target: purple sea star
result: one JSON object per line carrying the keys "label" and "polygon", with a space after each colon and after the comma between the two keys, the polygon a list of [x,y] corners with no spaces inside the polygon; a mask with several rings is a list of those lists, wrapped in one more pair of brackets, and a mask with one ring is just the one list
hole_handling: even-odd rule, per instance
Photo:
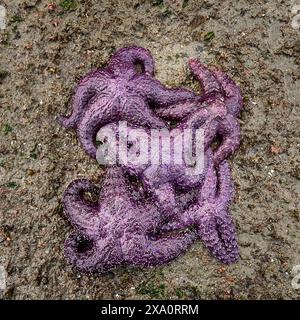
{"label": "purple sea star", "polygon": [[188,248],[197,237],[196,231],[187,231],[171,235],[156,235],[164,221],[161,215],[153,204],[140,195],[134,193],[121,168],[113,167],[107,170],[97,204],[84,199],[84,192],[97,192],[97,188],[87,180],[76,180],[66,189],[63,200],[64,212],[76,230],[70,235],[65,244],[65,256],[77,269],[83,272],[105,272],[121,264],[125,264],[136,266],[152,266],[165,263],[175,258]]}
{"label": "purple sea star", "polygon": [[[100,193],[91,182],[82,179],[72,182],[65,192],[63,200],[64,210],[75,230],[65,242],[65,254],[68,260],[82,272],[105,272],[121,264],[140,266],[153,266],[168,262],[175,258],[189,247],[198,236],[210,251],[223,263],[232,263],[238,259],[238,252],[233,223],[227,209],[233,197],[233,189],[230,178],[230,171],[226,160],[238,147],[240,140],[240,129],[236,118],[242,106],[242,99],[239,89],[231,79],[221,71],[211,71],[196,60],[191,60],[189,64],[191,71],[201,83],[203,90],[201,97],[187,90],[166,88],[154,78],[154,63],[149,51],[138,47],[129,47],[119,50],[110,60],[107,67],[91,72],[82,79],[76,89],[73,99],[73,112],[69,118],[61,117],[60,121],[64,126],[76,128],[83,148],[91,157],[96,157],[95,137],[99,129],[106,125],[126,120],[133,127],[142,127],[149,131],[151,128],[170,129],[168,121],[172,120],[179,121],[175,129],[181,131],[187,128],[195,129],[200,128],[204,129],[205,170],[196,176],[185,174],[186,165],[154,165],[113,167],[108,168]],[[134,190],[126,177],[125,172],[135,175],[143,186],[142,190]],[[97,204],[84,199],[84,193],[93,191],[100,195]],[[210,147],[216,138],[221,138],[221,144],[214,150]],[[138,72],[137,64],[142,68]]]}
{"label": "purple sea star", "polygon": [[[154,61],[149,51],[143,48],[131,46],[121,49],[114,54],[110,60],[107,67],[91,72],[82,78],[75,91],[73,99],[72,114],[69,118],[64,117],[60,117],[61,124],[68,128],[77,128],[78,136],[85,151],[92,157],[96,158],[96,151],[95,138],[99,129],[106,124],[118,121],[126,121],[134,125],[152,128],[164,128],[166,125],[163,120],[156,116],[150,107],[164,107],[195,98],[196,95],[190,91],[182,89],[169,89],[164,86],[157,80],[153,78],[154,72]],[[141,68],[141,70],[137,68],[138,64]]]}

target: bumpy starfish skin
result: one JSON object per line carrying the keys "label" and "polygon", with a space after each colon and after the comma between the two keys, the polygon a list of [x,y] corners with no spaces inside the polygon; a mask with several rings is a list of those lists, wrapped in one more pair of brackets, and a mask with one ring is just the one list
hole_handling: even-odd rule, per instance
{"label": "bumpy starfish skin", "polygon": [[194,231],[188,231],[171,235],[155,235],[163,223],[162,216],[151,202],[142,198],[131,190],[130,186],[121,168],[113,167],[108,169],[101,190],[98,203],[92,203],[84,199],[84,192],[97,192],[97,188],[86,180],[77,180],[71,183],[65,192],[63,200],[65,214],[76,230],[70,235],[65,244],[65,256],[77,269],[83,272],[105,272],[121,264],[140,266],[153,266],[168,262],[177,257],[189,247],[198,236]]}
{"label": "bumpy starfish skin", "polygon": [[[97,131],[103,126],[109,123],[123,120],[138,126],[154,128],[163,128],[166,126],[163,120],[155,115],[149,106],[156,107],[165,107],[170,105],[188,100],[194,99],[196,95],[192,92],[182,89],[169,89],[165,87],[157,80],[153,79],[154,67],[154,61],[149,51],[139,47],[128,47],[120,50],[115,53],[109,62],[107,67],[90,73],[83,78],[76,89],[73,99],[73,110],[72,114],[69,118],[61,117],[60,121],[64,126],[77,128],[78,136],[85,151],[91,156],[95,158],[96,154],[96,150],[95,139]],[[137,65],[141,66],[141,73],[137,69]]]}
{"label": "bumpy starfish skin", "polygon": [[196,78],[201,83],[203,90],[203,95],[194,101],[177,104],[165,109],[158,109],[157,114],[162,117],[169,120],[181,120],[180,126],[184,128],[194,128],[201,127],[204,131],[204,150],[207,150],[217,136],[221,138],[221,142],[214,154],[214,163],[217,165],[234,153],[240,145],[240,129],[239,124],[236,118],[241,110],[243,103],[240,91],[236,84],[226,75],[220,71],[211,72],[203,65],[198,61],[193,59],[189,62],[189,66]]}
{"label": "bumpy starfish skin", "polygon": [[[211,71],[194,58],[189,62],[189,66],[196,79],[200,82],[203,91],[201,97],[185,89],[168,89],[154,78],[154,61],[149,51],[139,47],[127,47],[116,52],[109,61],[107,67],[89,73],[81,80],[74,93],[72,105],[73,110],[70,117],[60,117],[60,121],[66,128],[76,128],[79,139],[84,149],[91,157],[99,159],[100,148],[96,148],[96,136],[99,129],[109,126],[119,139],[126,138],[119,132],[118,122],[127,121],[129,129],[143,128],[149,142],[152,129],[170,130],[170,135],[177,138],[187,129],[204,129],[204,155],[203,170],[191,175],[192,164],[175,164],[171,154],[171,162],[167,164],[141,164],[121,163],[108,167],[104,180],[99,188],[86,179],[74,180],[65,191],[63,199],[64,211],[74,230],[65,243],[65,257],[81,272],[104,272],[123,264],[135,266],[154,266],[169,262],[186,250],[197,238],[201,239],[210,252],[223,263],[232,263],[238,260],[239,253],[235,235],[234,225],[229,213],[229,207],[234,195],[229,166],[226,159],[236,151],[240,142],[240,129],[237,119],[243,104],[239,87],[226,75],[220,71]],[[129,146],[126,142],[124,151],[136,153],[138,142],[131,141]],[[151,145],[151,153],[161,154],[162,145]],[[87,200],[86,193],[98,194],[98,202]],[[134,175],[140,184],[139,188],[129,181],[128,175]],[[217,138],[222,138],[218,147],[213,149],[212,145]],[[177,121],[176,126],[171,128],[170,121]]]}
{"label": "bumpy starfish skin", "polygon": [[227,162],[225,160],[220,164],[218,173],[212,164],[209,168],[204,182],[198,193],[196,203],[183,212],[176,221],[170,222],[160,228],[164,231],[176,230],[190,226],[195,226],[197,230],[199,237],[214,256],[224,263],[231,263],[237,261],[239,256],[238,248],[235,236],[235,232],[233,222],[229,214],[228,209],[230,203],[233,198],[234,192],[230,177],[230,170]]}
{"label": "bumpy starfish skin", "polygon": [[[192,71],[196,77],[201,83],[203,90],[203,96],[199,97],[194,101],[160,109],[157,111],[159,115],[165,117],[170,120],[181,120],[177,127],[171,131],[171,135],[175,137],[181,134],[184,129],[195,129],[200,128],[204,130],[204,152],[208,149],[217,135],[222,137],[222,142],[214,153],[213,159],[216,166],[233,153],[238,148],[240,141],[240,131],[239,124],[236,118],[242,106],[242,100],[239,89],[230,78],[220,71],[211,72],[196,60],[191,60],[189,64]],[[154,196],[159,206],[169,218],[178,215],[177,205],[175,199],[175,188],[183,188],[188,190],[199,185],[202,181],[207,167],[207,156],[206,161],[203,171],[196,175],[187,174],[187,166],[170,164],[168,165],[155,165],[131,166],[127,165],[127,169],[132,172],[141,179],[147,191]],[[160,154],[161,150],[159,149],[154,151],[154,153]],[[149,140],[150,142],[150,133],[148,132]],[[164,196],[168,192],[168,197]]]}
{"label": "bumpy starfish skin", "polygon": [[[211,165],[212,157],[211,150],[202,155],[203,151],[199,145],[199,150],[197,150],[197,159],[194,158],[195,163],[188,163],[182,160],[182,164],[177,164],[175,161],[178,154],[171,153],[169,163],[161,163],[157,164],[149,162],[145,163],[133,163],[119,159],[124,171],[136,177],[143,185],[145,192],[149,194],[153,197],[154,202],[165,218],[171,218],[179,214],[178,204],[176,201],[176,189],[188,191],[199,186],[205,177],[208,166]],[[125,132],[120,133],[116,124],[103,127],[104,132],[109,130],[113,136],[118,136],[119,140],[116,142],[120,151],[121,147],[120,140],[124,146],[128,146],[129,141],[131,146],[124,150],[130,160],[130,154],[134,154],[141,148],[146,147],[137,143],[137,141],[130,141],[130,133],[132,129],[136,130],[138,128],[127,127]],[[148,144],[148,152],[157,155],[162,154],[163,150],[163,145],[159,143],[155,144]],[[175,140],[182,142],[183,128],[179,127],[171,130],[170,135]],[[150,143],[151,131],[146,129],[142,132]],[[97,153],[97,160],[101,163],[100,159],[103,155],[102,148],[98,148]],[[188,149],[184,150],[186,159],[191,153],[192,144]],[[105,150],[113,150],[115,146],[105,145]],[[103,134],[102,138],[106,137]]]}

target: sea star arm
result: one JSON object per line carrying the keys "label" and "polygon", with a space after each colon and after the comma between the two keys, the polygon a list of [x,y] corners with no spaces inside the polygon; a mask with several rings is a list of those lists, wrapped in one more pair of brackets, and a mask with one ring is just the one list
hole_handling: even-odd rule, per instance
{"label": "sea star arm", "polygon": [[172,178],[169,176],[166,177],[166,173],[168,176],[168,170],[164,170],[164,168],[158,169],[157,170],[157,166],[149,166],[144,172],[142,178],[143,183],[147,192],[152,195],[154,200],[165,219],[169,219],[177,216],[178,211],[176,206],[175,193],[175,189],[173,184],[167,180]]}
{"label": "sea star arm", "polygon": [[218,189],[219,190],[218,197],[218,203],[224,205],[226,208],[233,199],[234,195],[234,189],[233,184],[231,178],[231,171],[228,163],[226,160],[219,164],[218,179],[219,186]]}
{"label": "sea star arm", "polygon": [[238,122],[236,118],[232,115],[228,114],[224,120],[220,121],[218,127],[217,132],[222,138],[221,143],[218,147],[214,153],[214,163],[217,165],[225,159],[232,155],[238,148],[240,144],[240,127]]}
{"label": "sea star arm", "polygon": [[[217,190],[217,178],[216,171],[212,163],[211,162],[209,166],[204,180],[202,186],[199,190],[198,197],[198,205],[202,205],[203,203],[207,201],[211,201],[215,198]],[[206,152],[210,154],[209,155],[210,159],[212,159],[212,152],[213,151],[209,150]]]}
{"label": "sea star arm", "polygon": [[112,122],[114,122],[116,115],[112,110],[117,108],[120,100],[103,98],[96,101],[91,105],[82,118],[78,124],[77,130],[79,139],[83,148],[92,158],[96,158],[96,154],[97,150],[96,145],[96,136],[99,129]]}
{"label": "sea star arm", "polygon": [[200,102],[193,101],[191,102],[190,101],[173,105],[169,107],[163,108],[159,108],[155,110],[155,113],[159,116],[168,120],[174,121],[178,121],[183,119],[192,113],[198,110],[199,108],[198,103]]}
{"label": "sea star arm", "polygon": [[89,240],[84,238],[79,232],[73,231],[66,240],[64,246],[64,256],[78,271],[87,273],[91,272],[95,272],[97,268],[98,256],[96,248],[94,242],[90,242]]}
{"label": "sea star arm", "polygon": [[101,206],[101,210],[104,210],[104,208],[109,208],[112,204],[114,199],[116,199],[115,203],[116,201],[121,207],[125,203],[130,203],[132,200],[132,193],[131,188],[125,176],[122,168],[117,166],[112,166],[107,168],[104,179],[101,185],[101,189],[99,197],[99,203]]}
{"label": "sea star arm", "polygon": [[100,217],[98,213],[99,209],[97,203],[93,203],[88,201],[84,199],[84,192],[97,192],[97,188],[89,181],[84,179],[79,179],[74,181],[69,185],[64,194],[63,199],[63,203],[64,211],[67,217],[71,223],[81,234],[86,236],[92,239],[100,235],[103,231],[103,227],[106,225],[107,221],[106,217],[101,216]]}
{"label": "sea star arm", "polygon": [[213,72],[223,90],[225,94],[225,102],[228,110],[230,114],[234,116],[238,116],[243,105],[243,101],[240,89],[239,88],[234,82],[231,78],[221,71],[218,70]]}
{"label": "sea star arm", "polygon": [[132,66],[133,69],[136,65],[140,64],[142,68],[141,72],[146,74],[150,76],[154,76],[154,70],[155,66],[153,58],[149,50],[140,47],[132,46],[130,47],[123,48],[119,50],[112,56],[108,65],[108,68],[114,69],[118,68],[119,63],[125,63]]}
{"label": "sea star arm", "polygon": [[[184,119],[180,125],[182,128],[196,129],[200,128],[204,126],[206,121],[209,119],[210,115],[210,113],[208,109],[206,108],[201,108],[199,109],[193,113],[188,118]],[[209,127],[206,129],[210,129]]]}
{"label": "sea star arm", "polygon": [[219,167],[219,191],[217,196],[213,202],[208,202],[204,204],[201,210],[202,212],[197,218],[197,228],[199,236],[207,247],[212,253],[215,256],[224,263],[230,263],[235,262],[238,258],[238,250],[233,222],[228,212],[228,205],[233,193],[233,188],[230,179],[230,173],[228,165],[226,162],[221,163]]}
{"label": "sea star arm", "polygon": [[97,70],[89,73],[82,78],[76,88],[72,100],[72,113],[69,117],[63,116],[59,116],[59,122],[67,128],[72,128],[76,127],[89,105],[90,100],[97,94],[104,91],[108,86],[109,76],[103,71]]}
{"label": "sea star arm", "polygon": [[189,62],[189,67],[192,72],[197,80],[200,82],[203,90],[203,94],[207,96],[208,96],[212,94],[218,94],[221,92],[219,83],[213,73],[196,59],[191,59]]}
{"label": "sea star arm", "polygon": [[[136,209],[138,213],[139,211],[139,215],[135,217],[135,221],[138,222],[141,227],[144,234],[154,233],[155,235],[160,229],[160,227],[164,218],[163,216],[156,206],[153,203],[150,199],[140,199],[142,200],[137,203],[136,204]],[[129,225],[128,229],[132,228]]]}
{"label": "sea star arm", "polygon": [[73,232],[67,239],[65,243],[64,250],[64,254],[67,260],[79,271],[85,273],[103,273],[108,271],[114,268],[119,265],[123,262],[123,256],[122,251],[119,244],[111,237],[100,239],[96,241],[90,241],[85,239],[77,232]]}
{"label": "sea star arm", "polygon": [[202,241],[212,254],[222,262],[227,264],[235,262],[238,258],[238,252],[234,232],[232,220],[226,211],[220,211],[216,213],[213,209],[212,211],[207,211],[207,214],[202,215],[198,221],[197,226],[198,234]]}
{"label": "sea star arm", "polygon": [[135,88],[139,92],[141,96],[145,97],[148,102],[149,102],[151,106],[156,107],[165,107],[189,100],[193,100],[197,97],[195,93],[186,89],[174,89],[168,88],[163,85],[157,80],[147,76],[139,75],[133,81]]}
{"label": "sea star arm", "polygon": [[155,239],[151,239],[146,237],[142,240],[139,236],[132,239],[127,243],[131,248],[126,259],[130,265],[147,267],[160,265],[168,262],[174,259],[187,250],[197,237],[196,233],[192,231],[183,233],[161,237]]}

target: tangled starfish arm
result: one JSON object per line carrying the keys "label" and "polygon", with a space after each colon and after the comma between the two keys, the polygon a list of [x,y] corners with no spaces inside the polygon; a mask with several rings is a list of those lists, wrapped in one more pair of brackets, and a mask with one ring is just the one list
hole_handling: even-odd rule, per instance
{"label": "tangled starfish arm", "polygon": [[88,109],[91,99],[104,92],[108,89],[109,79],[109,75],[106,71],[98,70],[94,70],[82,77],[75,89],[72,99],[72,114],[68,117],[64,116],[60,116],[58,120],[60,124],[67,128],[76,128],[84,113]]}
{"label": "tangled starfish arm", "polygon": [[63,205],[65,214],[73,226],[83,235],[92,239],[103,231],[104,226],[107,222],[104,216],[98,216],[98,205],[89,201],[84,198],[84,193],[90,192],[94,193],[98,191],[98,188],[89,181],[85,179],[80,179],[74,181],[69,185],[64,194],[63,201]]}
{"label": "tangled starfish arm", "polygon": [[142,92],[147,102],[154,108],[165,108],[169,106],[187,101],[192,101],[197,97],[196,94],[186,89],[181,89],[167,88],[157,80],[153,78],[146,78],[141,76],[137,76],[135,80],[136,90]]}
{"label": "tangled starfish arm", "polygon": [[199,198],[199,205],[202,207],[199,212],[195,213],[196,217],[196,224],[199,236],[205,245],[211,252],[216,257],[222,262],[227,264],[237,261],[239,257],[238,249],[233,222],[229,214],[228,209],[229,204],[233,197],[233,188],[230,177],[230,170],[227,162],[220,163],[218,175],[219,179],[215,178],[216,172],[212,172],[208,174],[208,181],[205,188],[209,188],[210,178],[211,175],[211,181],[215,180],[219,181],[218,189],[214,195],[209,191],[203,191]]}
{"label": "tangled starfish arm", "polygon": [[234,153],[240,145],[240,128],[236,117],[239,113],[243,103],[240,91],[236,84],[226,75],[220,71],[210,71],[196,59],[192,59],[189,63],[189,67],[196,78],[201,84],[204,93],[193,101],[172,105],[171,107],[158,109],[155,113],[166,120],[181,121],[181,126],[191,128],[200,128],[204,129],[204,136],[205,150],[207,150],[216,138],[217,136],[221,136],[221,142],[214,154],[214,162],[217,165]]}
{"label": "tangled starfish arm", "polygon": [[126,68],[130,68],[136,70],[139,65],[141,68],[140,72],[144,73],[150,76],[154,76],[155,67],[155,63],[151,54],[150,51],[142,47],[130,46],[131,47],[126,47],[119,50],[112,56],[110,60],[108,65],[108,69],[113,73],[120,71],[121,72],[125,71],[122,65],[126,64]]}
{"label": "tangled starfish arm", "polygon": [[[224,74],[220,71],[216,72],[211,71],[197,60],[192,58],[189,62],[189,67],[191,71],[194,76],[200,83],[202,89],[201,96],[197,96],[193,101],[187,101],[183,103],[176,104],[172,104],[170,107],[166,108],[157,109],[156,112],[159,116],[171,120],[181,120],[188,116],[192,113],[197,111],[205,107],[209,107],[210,103],[218,98],[224,99],[227,94],[231,99],[233,94],[234,95],[238,94],[239,90],[230,78]],[[226,88],[226,93],[224,92],[224,88]],[[229,84],[225,87],[226,82]],[[218,74],[218,80],[216,75]]]}

